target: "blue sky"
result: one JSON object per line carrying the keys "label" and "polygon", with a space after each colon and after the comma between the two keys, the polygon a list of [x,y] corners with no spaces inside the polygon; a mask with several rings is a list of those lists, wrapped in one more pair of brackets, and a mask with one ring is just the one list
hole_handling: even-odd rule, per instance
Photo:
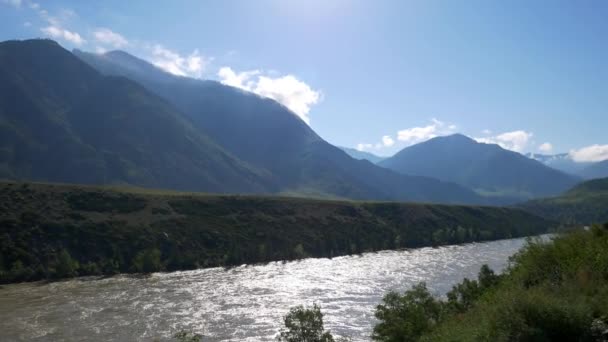
{"label": "blue sky", "polygon": [[0,0],[0,40],[51,36],[68,49],[77,48],[89,51],[126,50],[172,72],[203,78],[215,79],[279,100],[305,119],[321,136],[333,144],[360,148],[382,155],[389,155],[408,145],[439,135],[460,132],[483,141],[499,143],[505,147],[522,152],[570,152],[578,161],[608,159],[608,22],[608,1],[475,1],[345,1],[339,0],[267,1],[54,1]]}

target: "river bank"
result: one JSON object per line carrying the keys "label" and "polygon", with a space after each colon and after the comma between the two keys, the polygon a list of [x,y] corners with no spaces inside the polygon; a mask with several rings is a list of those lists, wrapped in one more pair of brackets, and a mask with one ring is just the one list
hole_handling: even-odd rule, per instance
{"label": "river bank", "polygon": [[24,183],[1,183],[0,188],[0,283],[64,278],[76,276],[185,270],[221,266],[233,266],[312,257],[333,257],[373,251],[464,243],[543,234],[553,226],[551,222],[518,209],[506,208],[406,203],[333,201],[298,198],[212,195],[68,185]]}

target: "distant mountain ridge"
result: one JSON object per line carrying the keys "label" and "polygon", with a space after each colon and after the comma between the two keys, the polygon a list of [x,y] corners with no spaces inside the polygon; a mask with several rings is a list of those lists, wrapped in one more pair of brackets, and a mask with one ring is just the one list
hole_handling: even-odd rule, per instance
{"label": "distant mountain ridge", "polygon": [[425,177],[405,176],[377,166],[365,160],[355,160],[338,148],[326,142],[296,115],[275,101],[212,81],[204,81],[170,75],[144,61],[123,52],[110,52],[103,55],[74,51],[75,55],[104,74],[124,76],[134,80],[178,107],[182,112],[186,114],[194,125],[232,154],[259,169],[266,170],[278,184],[281,193],[321,197],[439,202],[456,203],[485,203],[484,199],[465,187]]}
{"label": "distant mountain ridge", "polygon": [[372,153],[363,151],[360,151],[356,149],[345,147],[338,147],[345,152],[350,156],[355,159],[362,160],[367,160],[375,164],[376,164],[383,160],[387,158],[388,157],[384,157],[378,156]]}
{"label": "distant mountain ridge", "polygon": [[535,160],[530,159],[518,153],[506,150],[497,145],[480,143],[470,138],[460,134],[434,138],[422,143],[405,148],[393,156],[379,163],[380,165],[399,172],[410,175],[421,175],[452,182],[475,189],[490,196],[507,198],[511,201],[542,196],[555,195],[569,188],[578,182],[578,178],[553,169]]}
{"label": "distant mountain ridge", "polygon": [[586,168],[594,164],[593,163],[587,162],[576,162],[572,159],[568,153],[549,154],[527,153],[526,152],[525,156],[538,161],[552,168],[574,175],[582,176],[581,172]]}

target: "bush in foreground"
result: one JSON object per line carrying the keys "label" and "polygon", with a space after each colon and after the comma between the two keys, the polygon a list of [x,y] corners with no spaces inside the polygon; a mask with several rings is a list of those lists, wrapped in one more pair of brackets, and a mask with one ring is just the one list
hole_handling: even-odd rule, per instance
{"label": "bush in foreground", "polygon": [[511,265],[504,275],[498,277],[484,265],[476,281],[466,279],[447,294],[447,300],[437,299],[431,296],[423,283],[402,294],[388,293],[375,313],[380,322],[374,328],[373,338],[378,341],[608,341],[608,225],[595,225],[588,231],[576,231],[555,238],[550,242],[530,239],[525,247],[511,259]]}

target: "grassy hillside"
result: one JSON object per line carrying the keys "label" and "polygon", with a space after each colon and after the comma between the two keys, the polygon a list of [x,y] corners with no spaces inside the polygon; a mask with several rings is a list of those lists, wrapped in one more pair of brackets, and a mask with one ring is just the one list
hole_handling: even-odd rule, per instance
{"label": "grassy hillside", "polygon": [[187,269],[310,257],[328,257],[370,251],[497,239],[538,234],[547,231],[551,223],[521,210],[491,207],[457,206],[420,204],[327,201],[293,198],[238,196],[218,196],[147,190],[22,183],[0,183],[0,280],[6,282],[79,275]]}
{"label": "grassy hillside", "polygon": [[432,297],[424,285],[418,285],[403,294],[389,293],[375,313],[381,322],[374,329],[375,340],[384,341],[607,341],[608,334],[608,224],[594,226],[588,231],[579,230],[557,237],[551,242],[533,240],[512,258],[510,268],[502,275],[498,276],[486,267],[482,267],[477,280],[465,280],[453,288],[447,295],[447,300],[439,300]]}
{"label": "grassy hillside", "polygon": [[594,222],[604,222],[608,221],[608,178],[602,178],[584,182],[576,186],[562,195],[556,197],[529,201],[519,206],[520,208],[549,219],[558,221],[565,225],[570,225],[583,224],[588,225]]}

